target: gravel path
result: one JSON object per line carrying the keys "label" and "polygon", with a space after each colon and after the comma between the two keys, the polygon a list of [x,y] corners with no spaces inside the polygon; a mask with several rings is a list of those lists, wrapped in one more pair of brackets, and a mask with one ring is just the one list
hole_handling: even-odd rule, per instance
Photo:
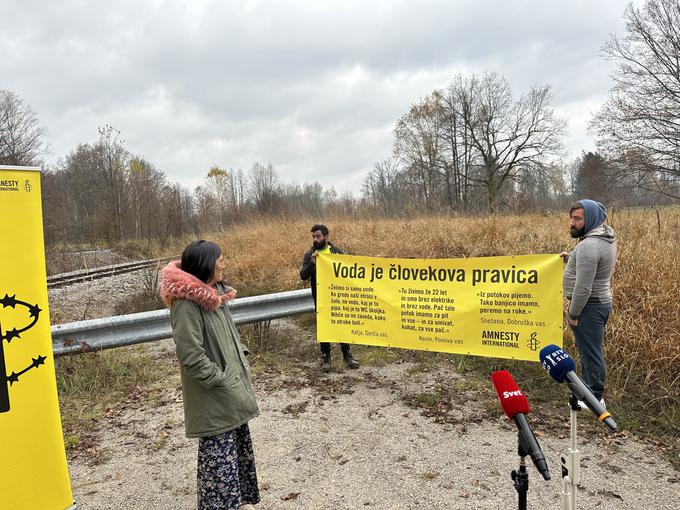
{"label": "gravel path", "polygon": [[[465,388],[465,379],[446,364],[433,372],[421,372],[408,362],[319,376],[316,364],[310,364],[283,375],[270,368],[261,368],[253,379],[262,415],[251,422],[262,500],[257,509],[501,509],[517,508],[517,497],[508,473],[517,468],[516,431],[497,408],[495,412],[477,413],[485,404],[474,394],[466,394],[449,413],[459,418],[451,423],[438,423],[407,404],[408,396],[426,392],[443,381],[455,388]],[[97,447],[69,453],[69,464],[74,495],[79,509],[195,509],[195,474],[197,441],[184,438],[179,376],[175,373],[159,384],[164,390],[146,396],[144,388],[108,412],[94,433]],[[680,474],[651,447],[625,437],[608,438],[604,433],[586,440],[580,430],[579,445],[582,452],[578,508],[663,510],[680,509]],[[144,279],[138,272],[50,291],[50,306],[59,322],[111,315],[117,300],[144,289]],[[560,508],[561,479],[559,457],[568,447],[568,410],[564,409],[565,425],[562,431],[545,431],[538,425],[539,439],[553,478],[545,483],[531,464],[528,508]],[[171,340],[136,348],[143,355],[153,356],[159,363],[176,364]],[[591,419],[582,412],[580,420]]]}

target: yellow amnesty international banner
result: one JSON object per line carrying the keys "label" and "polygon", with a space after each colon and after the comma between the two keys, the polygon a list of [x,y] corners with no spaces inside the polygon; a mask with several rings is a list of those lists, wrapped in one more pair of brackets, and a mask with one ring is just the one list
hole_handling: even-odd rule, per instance
{"label": "yellow amnesty international banner", "polygon": [[36,168],[0,167],[0,509],[5,510],[62,510],[73,507],[73,502],[63,440],[57,393],[48,308],[42,222],[40,170]]}
{"label": "yellow amnesty international banner", "polygon": [[392,259],[332,254],[320,254],[317,261],[317,335],[320,342],[343,342],[535,361],[539,360],[538,351],[547,344],[562,345],[562,258],[558,255],[533,255],[455,259]]}

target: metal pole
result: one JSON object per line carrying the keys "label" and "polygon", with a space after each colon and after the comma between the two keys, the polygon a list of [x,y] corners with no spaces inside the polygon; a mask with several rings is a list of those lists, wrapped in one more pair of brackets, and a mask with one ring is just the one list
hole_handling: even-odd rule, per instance
{"label": "metal pole", "polygon": [[511,478],[514,482],[514,486],[518,494],[518,510],[527,510],[527,495],[529,483],[528,473],[526,469],[526,457],[527,453],[522,445],[521,435],[518,433],[518,445],[519,465],[519,469],[511,471]]}
{"label": "metal pole", "polygon": [[562,455],[561,460],[563,481],[562,504],[562,510],[576,510],[576,501],[578,485],[580,482],[580,453],[577,447],[577,414],[580,409],[578,401],[574,395],[571,395],[569,402],[570,408],[570,447],[567,455]]}

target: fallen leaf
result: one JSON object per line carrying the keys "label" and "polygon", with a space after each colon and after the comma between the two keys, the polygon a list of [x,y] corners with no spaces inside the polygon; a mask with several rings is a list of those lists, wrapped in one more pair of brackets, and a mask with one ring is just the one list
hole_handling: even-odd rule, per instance
{"label": "fallen leaf", "polygon": [[297,499],[300,493],[301,492],[292,492],[287,495],[283,496],[280,496],[280,499],[284,501],[293,501]]}

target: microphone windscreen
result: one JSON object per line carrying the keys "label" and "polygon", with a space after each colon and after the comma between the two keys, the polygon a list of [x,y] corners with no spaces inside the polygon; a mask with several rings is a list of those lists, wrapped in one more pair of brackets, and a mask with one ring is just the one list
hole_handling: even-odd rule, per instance
{"label": "microphone windscreen", "polygon": [[510,373],[504,370],[500,370],[492,373],[491,377],[493,384],[498,396],[499,401],[504,412],[509,419],[513,419],[515,415],[519,413],[528,414],[530,411],[530,406],[525,394],[521,391]]}
{"label": "microphone windscreen", "polygon": [[540,361],[545,371],[554,379],[559,382],[563,382],[565,377],[568,372],[577,370],[573,358],[565,351],[556,345],[552,344],[541,349],[540,354]]}

